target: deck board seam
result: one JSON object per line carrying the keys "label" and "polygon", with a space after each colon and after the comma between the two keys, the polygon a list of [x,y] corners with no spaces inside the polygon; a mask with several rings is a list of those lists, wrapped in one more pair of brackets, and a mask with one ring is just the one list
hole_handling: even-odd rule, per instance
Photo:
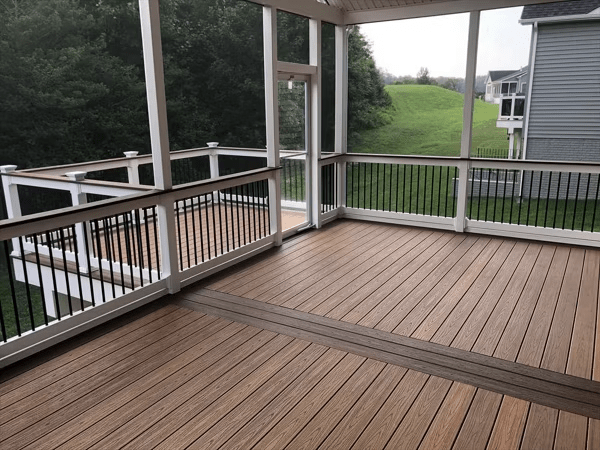
{"label": "deck board seam", "polygon": [[[549,373],[541,369],[522,367],[515,363],[500,360],[495,367],[476,361],[484,357],[483,362],[496,363],[495,358],[472,354],[454,349],[445,349],[442,356],[437,345],[421,341],[411,348],[405,345],[417,340],[400,336],[389,336],[391,340],[380,342],[389,334],[351,324],[341,324],[343,329],[350,327],[355,333],[332,326],[321,325],[317,322],[339,322],[331,319],[310,317],[308,313],[300,313],[272,305],[266,308],[253,308],[255,301],[237,298],[242,302],[253,305],[242,307],[221,299],[200,295],[189,294],[175,301],[180,306],[203,310],[207,313],[226,316],[230,320],[252,321],[255,326],[259,326],[323,345],[327,345],[347,351],[456,381],[464,382],[482,388],[595,418],[600,418],[599,397],[600,383],[556,373]],[[460,368],[467,365],[480,373],[470,373]],[[269,312],[264,309],[275,309],[280,313]],[[360,343],[361,339],[368,339],[368,344]]]}

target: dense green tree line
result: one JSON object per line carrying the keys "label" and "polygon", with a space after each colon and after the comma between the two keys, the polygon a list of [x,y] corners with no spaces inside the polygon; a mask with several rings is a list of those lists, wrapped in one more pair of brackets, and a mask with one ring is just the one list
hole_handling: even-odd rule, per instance
{"label": "dense green tree line", "polygon": [[[16,164],[21,168],[103,159],[122,155],[123,151],[149,152],[149,143],[140,27],[137,2],[118,0],[0,0],[0,164]],[[238,0],[161,0],[161,23],[171,149],[179,149],[201,146],[214,139],[228,146],[265,147],[262,29],[262,9],[255,4]],[[350,36],[350,129],[354,134],[380,123],[380,110],[390,104],[367,43],[356,29]],[[308,21],[288,14],[280,14],[280,59],[308,62]],[[333,25],[324,25],[323,72],[324,149],[331,149],[333,140],[334,60]]]}

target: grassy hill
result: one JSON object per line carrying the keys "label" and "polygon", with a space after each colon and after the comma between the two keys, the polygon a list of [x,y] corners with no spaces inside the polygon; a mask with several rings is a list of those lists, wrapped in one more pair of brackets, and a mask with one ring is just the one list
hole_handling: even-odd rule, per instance
{"label": "grassy hill", "polygon": [[[388,123],[384,126],[361,133],[361,143],[353,146],[352,151],[356,152],[458,156],[460,152],[464,95],[435,86],[407,85],[390,85],[385,88],[393,99],[393,105],[386,113]],[[488,148],[509,148],[505,130],[496,128],[495,124],[498,114],[498,105],[491,105],[477,99],[475,103],[473,137],[473,150],[479,147]]]}

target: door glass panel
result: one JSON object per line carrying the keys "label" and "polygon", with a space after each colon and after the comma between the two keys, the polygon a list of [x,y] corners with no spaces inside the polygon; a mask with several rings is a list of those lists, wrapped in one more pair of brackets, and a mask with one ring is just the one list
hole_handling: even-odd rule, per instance
{"label": "door glass panel", "polygon": [[287,230],[307,222],[306,148],[307,132],[306,109],[306,85],[304,81],[284,80],[279,82],[279,115],[280,153],[282,170],[281,175],[282,213],[283,231]]}

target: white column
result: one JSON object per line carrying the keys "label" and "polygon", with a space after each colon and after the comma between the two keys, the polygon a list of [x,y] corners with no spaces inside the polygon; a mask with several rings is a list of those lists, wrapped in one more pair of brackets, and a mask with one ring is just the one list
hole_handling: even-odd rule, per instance
{"label": "white column", "polygon": [[319,161],[321,157],[321,80],[322,29],[321,21],[317,19],[310,19],[309,24],[309,32],[310,64],[317,67],[317,73],[311,77],[311,107],[310,122],[311,126],[310,157],[311,191],[311,212],[310,219],[313,225],[317,228],[321,228],[321,170],[319,166]]}
{"label": "white column", "polygon": [[515,131],[514,129],[509,132],[509,148],[508,159],[513,159],[514,153],[515,132]]}
{"label": "white column", "polygon": [[[22,216],[18,191],[18,185],[11,183],[11,178],[9,174],[13,172],[17,169],[17,165],[6,165],[4,166],[0,166],[0,171],[4,193],[8,219],[14,219]],[[13,251],[18,251],[19,247],[19,242],[17,238],[12,239],[13,247]]]}
{"label": "white column", "polygon": [[139,176],[139,163],[136,157],[139,153],[136,151],[127,151],[129,152],[124,152],[124,154],[128,160],[127,161],[128,182],[131,184],[140,185]]}
{"label": "white column", "polygon": [[[280,167],[279,140],[278,82],[277,61],[277,8],[264,6],[263,11],[263,31],[264,53],[265,88],[266,126],[267,148],[267,167]],[[275,244],[279,246],[282,242],[281,196],[280,171],[277,171],[274,177],[269,179],[270,224],[271,232],[275,234]]]}
{"label": "white column", "polygon": [[[80,182],[84,180],[87,173],[85,172],[77,171],[64,174],[73,183],[70,183],[70,190],[73,206],[77,206],[87,204],[87,194],[81,190]],[[87,273],[87,268],[86,263],[87,259],[86,250],[86,238],[88,243],[91,243],[91,232],[90,227],[87,227],[88,236],[85,236],[83,224],[78,222],[75,227],[76,240],[77,244],[80,269],[83,273]]]}
{"label": "white column", "polygon": [[465,91],[463,115],[463,127],[461,143],[461,151],[460,158],[468,160],[460,164],[459,171],[459,185],[457,203],[457,216],[455,222],[455,230],[458,232],[463,232],[465,227],[466,211],[468,199],[468,174],[470,167],[469,160],[471,152],[473,115],[477,60],[480,15],[479,11],[470,12],[470,22],[468,44],[467,64],[465,82]]}
{"label": "white column", "polygon": [[[348,28],[344,26],[336,26],[335,32],[336,52],[336,58],[335,125],[335,152],[343,154],[347,153],[347,130],[348,108]],[[346,188],[347,184],[346,175],[346,161],[337,165],[338,175],[338,184],[337,188],[341,207],[346,206]]]}
{"label": "white column", "polygon": [[[165,88],[160,26],[159,5],[159,0],[139,0],[147,96],[155,185],[157,189],[170,190],[172,185],[167,119]],[[168,280],[169,292],[174,293],[180,291],[180,282],[177,264],[177,247],[174,208],[174,204],[159,204],[157,209],[159,226],[162,269],[164,278]]]}

